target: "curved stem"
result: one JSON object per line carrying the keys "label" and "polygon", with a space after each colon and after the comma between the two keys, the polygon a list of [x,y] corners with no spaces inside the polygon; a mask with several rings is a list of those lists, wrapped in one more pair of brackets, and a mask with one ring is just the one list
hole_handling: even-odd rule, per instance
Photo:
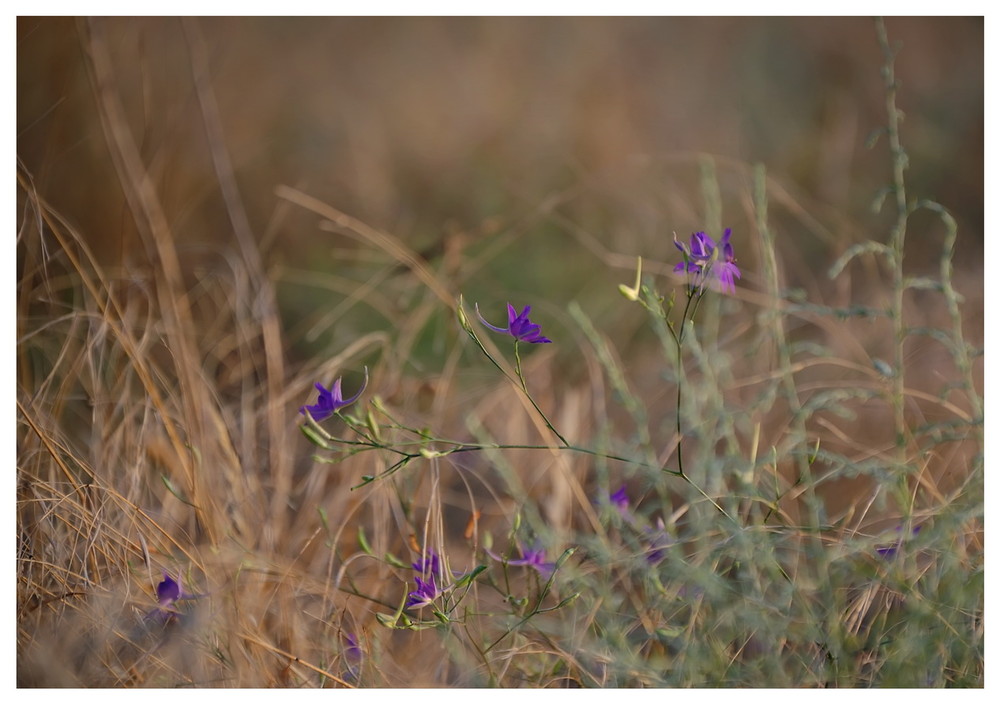
{"label": "curved stem", "polygon": [[672,473],[683,479],[692,487],[704,498],[712,504],[718,511],[735,524],[740,525],[733,517],[702,489],[696,484],[686,475],[681,472],[676,473]]}

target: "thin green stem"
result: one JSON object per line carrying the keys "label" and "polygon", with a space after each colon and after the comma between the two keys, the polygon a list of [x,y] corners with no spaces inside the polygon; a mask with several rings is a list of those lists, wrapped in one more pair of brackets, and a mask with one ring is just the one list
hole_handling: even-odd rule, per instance
{"label": "thin green stem", "polygon": [[690,477],[680,472],[672,473],[686,481],[691,486],[704,498],[708,501],[722,514],[731,521],[738,526],[741,526],[732,515],[731,515],[701,488],[690,479]]}
{"label": "thin green stem", "polygon": [[570,445],[566,439],[560,434],[539,407],[530,394],[527,389],[526,382],[522,372],[521,361],[519,351],[519,345],[520,341],[515,339],[514,351],[515,361],[515,371],[526,397],[540,416],[547,427],[554,435],[558,437],[564,448],[568,448]]}
{"label": "thin green stem", "polygon": [[[626,463],[652,469],[654,466],[640,460],[614,454],[606,453],[583,447],[570,445],[555,447],[547,445],[527,444],[468,444],[457,441],[439,440],[435,442],[453,444],[454,447],[438,451],[432,451],[434,457],[442,457],[453,454],[494,450],[563,450]],[[344,438],[343,442],[356,448],[353,454],[370,450],[386,450],[402,457],[390,467],[378,475],[363,477],[364,481],[352,489],[358,488],[393,474],[411,461],[424,456],[422,452],[407,452],[395,447],[373,442],[359,441],[349,441]],[[669,474],[684,477],[676,471],[664,470]],[[342,439],[333,439],[338,443]]]}
{"label": "thin green stem", "polygon": [[[678,471],[674,474],[687,479],[683,465],[683,436],[681,426],[681,412],[683,381],[684,377],[683,370],[682,345],[688,319],[693,320],[702,295],[690,287],[680,323],[680,330],[675,333],[671,327],[677,351],[677,362],[676,423]],[[664,465],[663,470],[669,472]],[[692,310],[692,302],[694,302],[694,307]]]}
{"label": "thin green stem", "polygon": [[896,105],[896,96],[898,88],[894,71],[895,52],[889,42],[883,18],[879,17],[876,22],[879,43],[883,51],[885,62],[883,69],[887,115],[887,134],[892,164],[892,190],[895,198],[896,220],[891,232],[889,245],[891,249],[893,295],[891,309],[894,338],[894,365],[895,373],[892,379],[892,403],[897,457],[902,464],[905,460],[906,430],[904,414],[905,391],[903,369],[903,349],[907,332],[903,315],[904,274],[903,267],[905,238],[909,211],[906,200],[905,179],[904,173],[909,160],[902,146],[899,127],[900,115]]}
{"label": "thin green stem", "polygon": [[565,600],[553,607],[547,608],[542,608],[541,605],[545,598],[551,590],[555,576],[559,569],[575,550],[571,548],[564,552],[556,562],[555,568],[538,594],[533,607],[530,612],[491,643],[483,652],[488,653],[507,637],[516,631],[522,626],[532,619],[536,615],[557,610],[566,604],[568,600]]}
{"label": "thin green stem", "polygon": [[[570,447],[568,441],[556,429],[528,392],[526,382],[522,372],[519,350],[519,340],[515,338],[514,354],[515,358],[515,372],[521,388],[531,404],[540,416],[547,427],[560,441],[564,447]],[[468,318],[464,311],[462,300],[460,298],[457,308],[460,324],[476,345],[493,365],[507,378],[511,379],[504,367],[494,358],[479,339],[469,323]]]}

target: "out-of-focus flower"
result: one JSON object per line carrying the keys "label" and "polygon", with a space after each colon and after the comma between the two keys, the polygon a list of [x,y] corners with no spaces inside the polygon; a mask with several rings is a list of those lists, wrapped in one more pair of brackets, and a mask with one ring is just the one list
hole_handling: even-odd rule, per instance
{"label": "out-of-focus flower", "polygon": [[157,586],[157,592],[158,602],[161,607],[169,607],[180,598],[181,594],[180,584],[172,578],[165,572],[163,579]]}
{"label": "out-of-focus flower", "polygon": [[626,486],[622,485],[617,491],[609,495],[609,500],[629,526],[636,532],[641,534],[641,541],[644,546],[645,559],[650,565],[655,565],[665,558],[667,549],[676,542],[667,532],[662,518],[657,519],[655,527],[651,527],[643,520],[637,517],[630,507],[631,502],[626,490]]}
{"label": "out-of-focus flower", "polygon": [[440,560],[437,554],[433,550],[429,549],[426,556],[423,556],[412,564],[414,571],[422,576],[442,577]]}
{"label": "out-of-focus flower", "polygon": [[483,318],[476,303],[476,312],[479,319],[485,326],[493,331],[510,335],[519,341],[529,343],[551,343],[552,341],[540,334],[540,325],[533,323],[527,318],[532,306],[526,305],[520,315],[512,305],[508,302],[508,327],[502,328],[492,325]]}
{"label": "out-of-focus flower", "polygon": [[327,389],[317,382],[315,386],[319,393],[318,400],[315,405],[306,405],[300,408],[300,412],[304,415],[308,413],[315,421],[321,421],[329,417],[342,408],[354,403],[360,396],[368,384],[368,376],[366,368],[364,382],[358,392],[352,397],[345,400],[342,393],[342,378],[337,378],[331,389]]}
{"label": "out-of-focus flower", "polygon": [[354,633],[346,633],[343,635],[343,639],[345,646],[344,651],[344,655],[348,660],[356,663],[361,661],[363,654],[357,638]]}
{"label": "out-of-focus flower", "polygon": [[359,679],[363,653],[356,635],[350,632],[343,632],[342,639],[344,645],[343,654],[344,658],[347,663],[347,667],[343,674],[343,679],[356,681]]}
{"label": "out-of-focus flower", "polygon": [[622,485],[616,492],[612,493],[609,497],[611,504],[615,506],[618,511],[624,515],[629,509],[630,501],[626,491],[626,486]]}
{"label": "out-of-focus flower", "polygon": [[[885,559],[889,559],[895,557],[899,549],[902,545],[904,538],[901,537],[890,545],[878,547],[875,550],[876,554]],[[917,535],[920,531],[922,527],[918,526],[912,530],[911,537]],[[902,526],[897,526],[895,530],[897,534],[902,530]]]}
{"label": "out-of-focus flower", "polygon": [[555,562],[545,562],[545,550],[537,547],[533,548],[525,549],[518,543],[518,549],[522,556],[522,559],[505,559],[489,551],[486,551],[491,558],[510,566],[529,566],[535,569],[544,580],[548,580],[553,574],[555,567]]}
{"label": "out-of-focus flower", "polygon": [[718,244],[709,236],[700,231],[691,235],[689,246],[678,241],[675,235],[674,244],[681,251],[684,261],[675,265],[674,272],[685,272],[694,276],[692,286],[697,289],[702,289],[706,284],[716,285],[725,293],[735,293],[735,279],[741,278],[741,273],[735,262],[734,253],[730,241],[731,229],[727,228]]}
{"label": "out-of-focus flower", "polygon": [[157,594],[158,606],[146,614],[146,619],[156,618],[165,623],[177,614],[175,603],[180,600],[195,599],[203,596],[198,594],[191,594],[184,591],[179,580],[174,580],[168,573],[164,572],[163,579],[157,586]]}
{"label": "out-of-focus flower", "polygon": [[658,518],[655,530],[652,527],[644,532],[646,537],[647,549],[645,558],[649,564],[654,565],[658,563],[664,559],[666,555],[666,549],[673,545],[675,541],[666,531],[662,518]]}
{"label": "out-of-focus flower", "polygon": [[608,496],[608,500],[625,522],[634,528],[638,528],[643,523],[635,514],[632,510],[631,501],[627,493],[626,486],[623,484],[618,490]]}

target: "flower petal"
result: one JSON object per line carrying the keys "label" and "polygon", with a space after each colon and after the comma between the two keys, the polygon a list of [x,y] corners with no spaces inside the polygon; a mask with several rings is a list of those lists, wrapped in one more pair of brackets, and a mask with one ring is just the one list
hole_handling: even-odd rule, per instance
{"label": "flower petal", "polygon": [[337,397],[340,401],[335,404],[335,409],[337,409],[345,407],[356,402],[368,385],[369,377],[367,365],[364,369],[365,373],[365,378],[360,388],[355,395],[350,398],[345,400],[341,398],[340,389],[341,380],[339,377],[336,383]]}
{"label": "flower petal", "polygon": [[[488,322],[481,314],[477,303],[475,306],[477,316],[482,324],[488,328],[496,332],[503,333],[509,333],[509,328],[501,328],[493,325]],[[508,303],[508,309],[513,310],[512,308]]]}
{"label": "flower petal", "polygon": [[509,327],[508,328],[512,329],[515,323],[519,322],[523,319],[527,320],[527,315],[530,310],[530,305],[526,305],[521,314],[518,314],[515,307],[508,302],[507,304]]}
{"label": "flower petal", "polygon": [[179,583],[171,578],[168,573],[163,573],[163,580],[157,585],[157,595],[158,601],[161,606],[165,606],[173,604],[176,600],[180,599],[181,593],[181,589]]}

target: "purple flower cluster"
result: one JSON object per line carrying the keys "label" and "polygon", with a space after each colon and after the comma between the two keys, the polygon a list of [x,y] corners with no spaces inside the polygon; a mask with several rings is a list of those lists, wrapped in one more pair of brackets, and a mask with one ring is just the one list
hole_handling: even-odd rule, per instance
{"label": "purple flower cluster", "polygon": [[733,249],[730,241],[731,229],[727,228],[718,244],[709,236],[700,231],[691,235],[689,246],[677,241],[675,236],[674,244],[681,251],[684,261],[675,265],[674,272],[684,272],[695,277],[691,286],[695,289],[703,289],[706,284],[717,286],[725,293],[735,293],[735,278],[741,278],[741,273],[735,262]]}

